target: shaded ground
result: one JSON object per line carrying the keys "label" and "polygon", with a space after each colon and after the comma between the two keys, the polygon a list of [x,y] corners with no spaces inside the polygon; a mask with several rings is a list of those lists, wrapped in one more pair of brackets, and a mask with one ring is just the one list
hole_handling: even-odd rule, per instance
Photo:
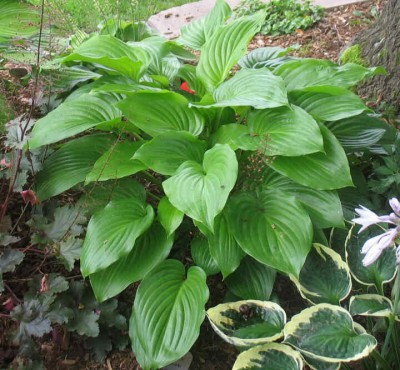
{"label": "shaded ground", "polygon": [[[383,5],[383,1],[367,1],[365,2],[331,9],[322,20],[311,29],[306,31],[299,31],[295,34],[275,37],[261,36],[256,36],[251,44],[250,49],[267,46],[280,46],[285,47],[296,44],[302,45],[294,54],[303,57],[327,58],[336,61],[341,50],[351,38],[363,28],[368,27],[374,19],[374,8],[379,9]],[[71,335],[66,345],[61,345],[54,342],[50,336],[44,337],[40,344],[45,362],[46,369],[103,369],[140,370],[130,350],[115,352],[109,356],[104,364],[98,364],[90,360],[88,354],[77,337]],[[231,370],[238,352],[231,346],[225,343],[215,335],[207,321],[202,326],[201,335],[191,351],[194,358],[190,370]],[[9,333],[13,327],[13,323],[0,317],[0,369],[17,353],[15,348],[10,347]],[[295,312],[302,308],[303,302],[297,298],[291,289],[295,289],[285,279],[281,279],[277,287],[277,294],[285,299],[287,312]],[[213,302],[209,302],[209,306],[220,303],[224,293],[224,285],[218,277],[209,279]],[[6,290],[0,298],[0,314],[3,309],[2,305],[10,298],[10,293]],[[20,106],[15,100],[17,96],[11,96],[10,99],[13,104]],[[2,78],[8,78],[7,72],[3,71]]]}

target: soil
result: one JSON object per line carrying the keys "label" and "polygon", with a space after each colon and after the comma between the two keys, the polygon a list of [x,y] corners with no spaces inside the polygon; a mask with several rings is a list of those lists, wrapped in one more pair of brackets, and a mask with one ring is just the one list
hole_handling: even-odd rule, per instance
{"label": "soil", "polygon": [[[297,44],[302,47],[293,54],[302,57],[308,57],[323,58],[337,61],[341,51],[352,38],[356,34],[362,29],[368,27],[374,20],[374,9],[380,10],[385,2],[381,0],[375,0],[334,8],[326,12],[324,18],[311,29],[305,31],[299,30],[294,34],[273,37],[257,35],[250,44],[249,49],[267,46],[277,46],[286,47]],[[46,369],[65,369],[72,370],[76,369],[141,370],[130,349],[112,352],[107,358],[104,364],[99,364],[89,359],[89,354],[85,351],[81,342],[78,337],[71,336],[67,348],[61,349],[66,346],[54,343],[49,336],[39,342]],[[202,326],[200,336],[191,351],[193,360],[190,370],[230,370],[238,354],[237,350],[232,346],[224,342],[215,334],[206,320]],[[4,306],[9,298],[14,298],[10,292],[6,290],[0,297],[0,368],[6,368],[16,353],[16,348],[9,346],[10,342],[9,335],[14,325],[11,321],[2,317],[7,311]],[[277,285],[277,292],[289,305],[284,309],[293,314],[304,307],[304,302],[296,297],[293,285],[281,276]],[[221,302],[225,289],[222,279],[218,276],[209,280],[212,293],[213,302],[209,302],[209,307]],[[27,105],[24,101],[28,100],[30,87],[22,89],[23,102],[14,96],[10,97],[11,102],[21,113]],[[0,79],[15,79],[6,71],[2,71]],[[21,205],[17,205],[19,211]]]}

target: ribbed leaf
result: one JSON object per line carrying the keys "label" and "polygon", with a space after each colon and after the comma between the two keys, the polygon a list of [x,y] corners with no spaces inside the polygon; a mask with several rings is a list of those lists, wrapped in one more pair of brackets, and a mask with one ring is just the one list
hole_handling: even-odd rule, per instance
{"label": "ribbed leaf", "polygon": [[135,240],[147,230],[153,222],[154,214],[152,207],[136,197],[117,200],[113,200],[101,211],[94,214],[89,222],[85,239],[82,250],[81,261],[81,269],[83,276],[87,276],[101,270],[106,268],[121,258],[126,257],[134,246]]}
{"label": "ribbed leaf", "polygon": [[349,63],[339,66],[328,60],[312,59],[301,59],[290,61],[273,70],[275,74],[283,78],[289,91],[294,90],[298,90],[312,86],[335,86],[343,88],[349,88],[355,85],[360,81],[375,74],[377,68],[367,68],[357,64]]}
{"label": "ribbed leaf", "polygon": [[75,49],[73,53],[64,58],[63,63],[73,61],[94,63],[119,72],[124,75],[131,78],[136,81],[142,76],[150,62],[150,58],[147,52],[142,48],[130,46],[117,38],[109,35],[96,35],[87,40]]}
{"label": "ribbed leaf", "polygon": [[265,67],[265,64],[274,59],[279,58],[284,56],[292,50],[291,48],[271,47],[265,47],[263,48],[257,48],[253,50],[248,54],[240,59],[238,63],[240,67],[245,68],[261,68]]}
{"label": "ribbed leaf", "polygon": [[199,335],[200,326],[204,318],[204,306],[209,296],[205,274],[199,267],[191,267],[188,271],[186,277],[184,265],[175,260],[167,260],[160,264],[144,278],[137,291],[130,321],[129,330],[133,351],[143,370],[157,369],[172,363],[187,353]]}
{"label": "ribbed leaf", "polygon": [[297,156],[324,151],[323,139],[317,123],[309,114],[299,107],[293,106],[289,107],[281,107],[273,109],[259,110],[255,110],[250,113],[247,120],[247,124],[249,129],[249,137],[245,139],[239,137],[235,143],[242,149],[254,150],[254,148],[263,152],[268,156],[280,155],[287,156]]}
{"label": "ribbed leaf", "polygon": [[69,142],[61,146],[61,148],[47,158],[43,164],[43,168],[36,176],[36,193],[39,199],[42,201],[56,195],[60,194],[81,182],[83,182],[97,160],[110,146],[115,139],[115,137],[108,135],[96,134],[98,135],[85,136]]}
{"label": "ribbed leaf", "polygon": [[304,156],[290,157],[279,156],[271,162],[271,167],[276,171],[303,185],[316,189],[323,190],[331,190],[345,187],[353,185],[348,162],[346,154],[340,144],[331,132],[326,128],[321,125],[320,129],[324,139],[324,145],[325,153],[315,153]]}
{"label": "ribbed leaf", "polygon": [[276,343],[267,343],[242,352],[238,357],[232,369],[233,370],[253,370],[257,369],[268,370],[303,370],[303,361],[299,352],[294,350],[289,346]]}
{"label": "ribbed leaf", "polygon": [[90,275],[91,284],[97,300],[101,302],[110,298],[120,293],[129,285],[144,278],[144,276],[167,257],[173,244],[173,237],[168,237],[163,229],[158,223],[154,223],[143,235],[138,238],[134,244],[133,249],[125,256],[121,258],[103,270]]}
{"label": "ribbed leaf", "polygon": [[57,108],[36,122],[32,131],[30,140],[28,142],[29,148],[33,149],[43,145],[50,144],[71,137],[98,125],[102,123],[113,122],[117,122],[121,116],[121,112],[111,105],[106,103],[105,98],[93,96],[94,95],[84,94],[79,99],[63,103]]}
{"label": "ribbed leaf", "polygon": [[292,103],[301,107],[316,119],[320,121],[334,121],[357,115],[369,109],[364,105],[364,103],[357,95],[350,91],[340,87],[330,86],[317,86],[315,87],[308,87],[301,90],[296,90],[289,93],[289,101]]}
{"label": "ribbed leaf", "polygon": [[341,307],[328,304],[320,304],[306,309],[296,315],[286,325],[284,329],[285,336],[284,343],[290,344],[301,352],[314,358],[329,362],[341,362],[354,361],[367,356],[373,351],[377,344],[376,339],[372,336],[368,334],[358,325],[356,326],[351,317],[350,313]]}
{"label": "ribbed leaf", "polygon": [[203,164],[192,161],[188,161],[182,164],[178,169],[175,175],[163,182],[163,188],[172,205],[190,217],[204,224],[211,230],[213,230],[214,218],[221,212],[224,207],[230,192],[235,184],[238,171],[238,164],[234,151],[227,145],[218,144],[206,152],[204,156]]}
{"label": "ribbed leaf", "polygon": [[210,253],[208,242],[206,238],[198,236],[193,239],[191,243],[191,254],[194,262],[197,266],[201,267],[208,276],[217,274],[220,270],[220,269],[213,258]]}
{"label": "ribbed leaf", "polygon": [[[247,126],[241,124],[235,123],[230,124],[224,124],[211,136],[209,140],[211,145],[220,144],[228,144],[233,150],[237,150],[241,146],[243,146],[243,141],[249,137],[249,130]],[[255,144],[258,145],[258,142]]]}
{"label": "ribbed leaf", "polygon": [[269,302],[253,300],[244,300],[235,302],[221,304],[207,310],[207,316],[215,332],[224,340],[236,346],[252,346],[272,342],[282,337],[283,333],[282,331],[286,321],[286,315],[284,310],[277,304],[273,302]]}
{"label": "ribbed leaf", "polygon": [[214,89],[223,82],[232,68],[245,53],[247,48],[247,45],[254,35],[260,28],[265,19],[265,12],[259,12],[251,16],[239,18],[226,25],[219,28],[214,33],[204,45],[201,50],[201,55],[197,69],[197,75],[204,85],[208,92],[213,92]]}
{"label": "ribbed leaf", "polygon": [[118,105],[124,114],[138,127],[149,135],[154,136],[170,131],[185,131],[197,136],[203,131],[204,123],[204,119],[202,115],[193,109],[189,108],[187,99],[179,94],[167,91],[151,92],[153,91],[140,91],[131,95],[120,103]]}
{"label": "ribbed leaf", "polygon": [[163,197],[160,201],[158,205],[158,219],[161,224],[164,228],[169,237],[179,226],[183,220],[184,214],[173,206],[169,201],[167,197]]}
{"label": "ribbed leaf", "polygon": [[266,69],[254,70],[256,69],[242,69],[235,74],[232,78],[224,82],[217,87],[213,94],[214,103],[205,105],[201,104],[191,104],[199,108],[218,107],[243,106],[251,106],[257,109],[261,109],[279,107],[288,104],[286,89],[281,78],[274,75]]}
{"label": "ribbed leaf", "polygon": [[321,359],[316,359],[310,356],[308,356],[303,353],[302,352],[302,356],[304,360],[310,368],[310,369],[315,370],[339,370],[341,367],[341,363],[333,363],[320,360]]}
{"label": "ribbed leaf", "polygon": [[342,300],[345,299],[350,292],[352,286],[350,273],[348,265],[341,259],[340,255],[330,248],[318,244],[314,244],[310,252],[300,273],[299,279],[294,280],[302,296],[314,304],[321,303],[329,303],[339,305]]}
{"label": "ribbed leaf", "polygon": [[268,301],[269,300],[275,281],[276,271],[263,264],[258,262],[249,256],[247,256],[242,260],[240,265],[225,281],[230,291],[238,297],[242,299],[252,299]]}
{"label": "ribbed leaf", "polygon": [[188,24],[183,26],[180,31],[181,35],[176,41],[195,50],[199,50],[202,46],[227,19],[231,16],[232,12],[230,6],[223,0],[217,0],[213,9],[206,17],[193,21]]}
{"label": "ribbed leaf", "polygon": [[132,155],[143,145],[144,141],[139,141],[135,142],[129,141],[125,141],[121,142],[117,142],[97,160],[91,172],[86,176],[86,183],[94,181],[102,181],[120,178],[134,174],[147,168],[144,164],[137,160],[132,160]]}
{"label": "ribbed leaf", "polygon": [[133,157],[143,163],[148,167],[157,172],[163,175],[173,175],[182,163],[188,160],[191,160],[197,162],[201,162],[207,147],[206,142],[198,140],[195,136],[187,132],[167,132],[157,136],[140,148]]}
{"label": "ribbed leaf", "polygon": [[387,298],[383,296],[376,294],[365,294],[361,295],[357,295],[350,298],[349,306],[349,310],[352,315],[358,315],[378,317],[388,317],[393,311],[392,302]]}

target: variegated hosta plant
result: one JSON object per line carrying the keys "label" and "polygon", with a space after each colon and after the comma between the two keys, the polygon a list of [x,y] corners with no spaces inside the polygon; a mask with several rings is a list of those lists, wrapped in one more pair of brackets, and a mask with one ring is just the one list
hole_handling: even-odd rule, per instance
{"label": "variegated hosta plant", "polygon": [[[353,184],[345,151],[378,146],[384,138],[389,126],[368,114],[369,110],[351,88],[359,81],[374,74],[376,70],[352,64],[340,66],[326,60],[300,59],[287,56],[288,50],[277,48],[263,48],[246,55],[247,45],[265,20],[263,12],[232,20],[232,11],[223,0],[218,0],[212,12],[205,18],[185,26],[178,41],[168,41],[141,26],[129,24],[110,24],[98,34],[88,37],[81,43],[75,41],[73,51],[62,60],[62,80],[75,89],[63,103],[35,124],[28,144],[29,150],[51,143],[55,150],[48,156],[36,178],[36,195],[43,202],[72,188],[85,190],[79,204],[90,218],[81,255],[82,276],[89,278],[98,300],[103,301],[118,294],[134,282],[142,280],[134,302],[130,330],[133,350],[144,370],[160,368],[176,360],[188,351],[198,335],[208,297],[206,275],[221,272],[232,292],[243,298],[269,299],[276,270],[299,282],[307,259],[322,252],[334,265],[336,261],[324,247],[311,249],[313,241],[321,240],[325,229],[344,226],[342,209],[337,190]],[[171,248],[186,237],[190,234],[193,265],[187,269],[181,262],[171,258]],[[331,306],[322,306],[324,315],[344,315],[347,320],[343,331],[358,338],[360,334],[343,311],[332,311]],[[292,355],[292,350],[287,346],[277,350]],[[198,61],[189,49],[200,51]],[[308,285],[304,282],[304,295],[310,295]],[[373,345],[366,336],[365,349]],[[333,295],[331,300],[335,305],[339,298]],[[240,69],[231,72],[237,63]]]}

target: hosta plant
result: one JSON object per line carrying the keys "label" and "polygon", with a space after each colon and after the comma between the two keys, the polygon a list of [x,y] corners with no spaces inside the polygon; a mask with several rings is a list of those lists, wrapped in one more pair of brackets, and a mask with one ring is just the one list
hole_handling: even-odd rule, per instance
{"label": "hosta plant", "polygon": [[[337,189],[353,186],[346,154],[346,140],[362,149],[379,144],[386,126],[379,120],[368,116],[369,110],[350,88],[359,81],[374,74],[376,70],[353,65],[338,66],[328,61],[288,58],[286,49],[274,48],[259,49],[246,56],[247,45],[264,21],[264,12],[231,20],[232,11],[223,0],[219,0],[209,16],[183,27],[180,39],[173,42],[145,32],[129,32],[139,25],[122,25],[114,33],[94,35],[73,49],[62,61],[64,74],[68,70],[76,86],[63,104],[35,123],[27,148],[32,149],[51,144],[56,149],[44,162],[42,170],[36,175],[36,195],[43,202],[70,189],[83,190],[79,205],[89,220],[80,260],[82,274],[89,279],[98,300],[103,301],[115,296],[134,282],[142,280],[135,298],[129,329],[133,350],[144,370],[160,368],[175,361],[187,352],[197,337],[204,317],[208,293],[205,275],[221,272],[231,290],[243,298],[269,299],[276,270],[298,281],[314,242],[323,238],[323,230],[344,225],[341,205]],[[357,142],[357,134],[367,128],[354,124],[368,119],[369,136]],[[173,258],[183,254],[191,254],[196,266],[189,266]],[[344,297],[345,289],[331,299],[334,305]],[[188,48],[201,51],[198,61]],[[241,68],[233,74],[231,69],[238,64]]]}

